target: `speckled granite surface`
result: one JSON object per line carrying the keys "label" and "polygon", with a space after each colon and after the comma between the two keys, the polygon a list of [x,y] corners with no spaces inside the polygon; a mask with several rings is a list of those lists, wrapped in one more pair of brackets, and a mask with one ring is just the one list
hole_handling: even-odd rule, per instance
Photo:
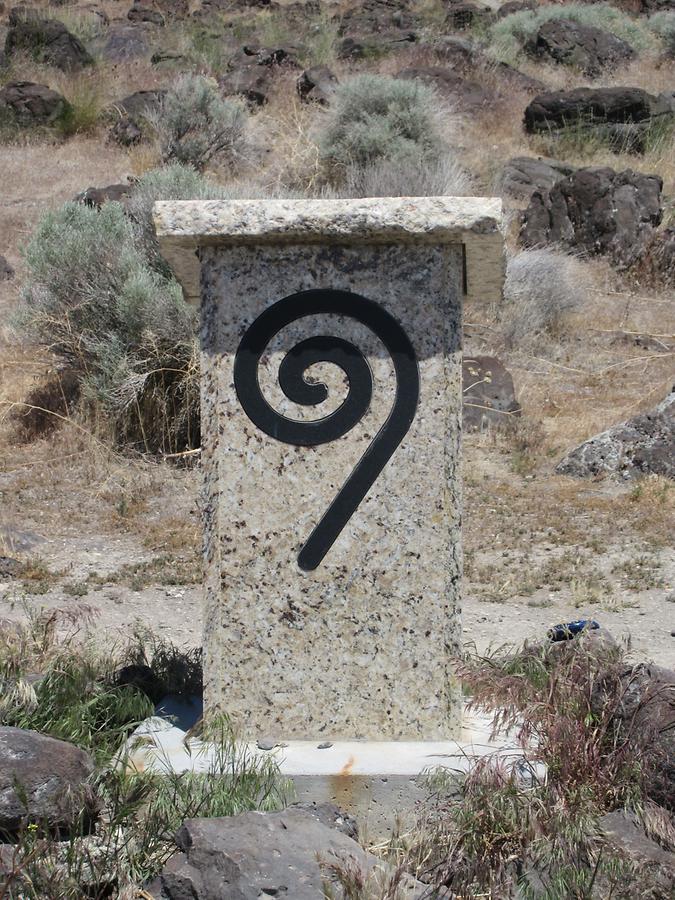
{"label": "speckled granite surface", "polygon": [[[158,202],[154,214],[160,245],[190,300],[202,303],[202,426],[207,609],[204,638],[206,711],[229,712],[242,738],[278,740],[439,740],[458,735],[461,703],[447,663],[460,638],[461,515],[459,441],[461,402],[461,294],[496,301],[501,293],[504,269],[499,199],[439,197],[325,201]],[[297,344],[319,334],[352,342],[368,365],[374,385],[371,401],[345,434],[315,447],[280,442],[278,432],[255,424],[243,408],[235,386],[235,356],[243,336],[265,311],[296,292],[319,289],[349,291],[375,302],[402,327],[413,345],[419,373],[419,402],[411,424],[389,460],[316,569],[300,568],[297,555],[387,420],[396,398],[396,375],[389,352],[377,336],[355,317],[316,312],[297,318],[268,343],[252,379],[273,411],[301,421],[326,416],[340,407],[350,390],[342,369],[322,361],[302,373],[306,381],[325,383],[328,396],[313,408],[295,406],[279,386],[279,366]]]}
{"label": "speckled granite surface", "polygon": [[225,234],[230,244],[319,242],[326,243],[461,243],[466,257],[466,296],[494,303],[500,301],[504,269],[502,227],[502,207],[500,198],[472,197],[424,197],[420,198],[375,198],[330,200],[168,201],[156,203],[154,210],[155,225],[164,256],[169,260],[189,302],[199,303],[199,267],[195,252],[197,245],[220,244]]}
{"label": "speckled granite surface", "polygon": [[[458,647],[460,620],[460,540],[461,506],[458,472],[460,406],[462,249],[458,244],[326,245],[312,244],[208,246],[202,249],[202,408],[208,604],[205,633],[205,708],[228,711],[245,738],[272,736],[277,739],[438,739],[455,736],[459,727],[459,697],[448,670],[448,655]],[[312,287],[352,291],[377,302],[403,326],[415,348],[420,374],[420,401],[412,425],[381,474],[316,571],[300,570],[296,555],[389,414],[394,399],[395,380],[389,353],[369,330],[352,319],[330,315],[306,316],[286,328],[270,345],[259,369],[260,386],[269,403],[288,417],[315,417],[329,413],[346,395],[345,377],[334,365],[320,364],[309,373],[328,385],[328,400],[310,410],[292,405],[278,387],[277,369],[288,349],[312,334],[337,335],[354,343],[364,354],[373,373],[374,389],[370,409],[348,434],[328,444],[306,448],[278,442],[253,425],[238,400],[233,383],[233,358],[245,330],[272,302]]]}

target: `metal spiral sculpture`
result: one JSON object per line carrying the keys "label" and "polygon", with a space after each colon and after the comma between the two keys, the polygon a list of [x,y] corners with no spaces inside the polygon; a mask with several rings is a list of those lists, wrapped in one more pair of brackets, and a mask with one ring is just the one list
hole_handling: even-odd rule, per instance
{"label": "metal spiral sculpture", "polygon": [[361,351],[347,340],[334,336],[316,336],[301,341],[286,354],[279,368],[279,385],[290,401],[307,406],[316,406],[329,396],[324,383],[309,383],[304,379],[307,368],[319,362],[334,363],[348,378],[348,393],[342,404],[331,414],[314,421],[291,420],[273,409],[262,394],[258,377],[260,361],[269,343],[284,327],[301,318],[327,314],[349,317],[368,327],[383,343],[392,359],[396,377],[396,396],[389,416],[300,551],[297,563],[306,572],[317,568],[393,454],[410,427],[416,412],[419,396],[419,374],[413,346],[399,323],[377,303],[358,295],[340,290],[310,290],[288,296],[269,307],[254,321],[243,336],[234,360],[234,384],[239,401],[252,422],[270,437],[285,443],[300,446],[315,446],[333,441],[347,434],[364,416],[371,403],[373,387],[372,372]]}

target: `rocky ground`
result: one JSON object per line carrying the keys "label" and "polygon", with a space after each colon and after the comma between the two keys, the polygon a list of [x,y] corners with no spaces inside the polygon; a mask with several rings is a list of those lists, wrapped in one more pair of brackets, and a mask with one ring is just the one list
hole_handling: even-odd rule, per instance
{"label": "rocky ground", "polygon": [[[657,407],[675,383],[675,301],[673,267],[673,87],[668,47],[647,24],[653,11],[647,0],[630,9],[631,33],[599,36],[580,23],[543,22],[523,46],[497,42],[510,4],[356,2],[258,5],[158,0],[126,10],[119,2],[30,7],[53,22],[47,47],[34,54],[30,18],[0,7],[6,66],[0,69],[0,107],[20,112],[20,128],[8,131],[0,145],[2,181],[0,212],[0,310],[4,318],[18,306],[24,269],[20,252],[41,214],[90,187],[123,184],[157,164],[157,147],[144,136],[135,91],[163,91],[182,70],[198,70],[217,79],[225,95],[242,94],[251,106],[256,168],[278,189],[308,189],[313,180],[312,127],[329,102],[335,82],[363,70],[421,78],[435,85],[448,105],[447,123],[455,156],[471,178],[471,193],[503,195],[507,211],[509,253],[526,244],[562,243],[578,255],[584,301],[561,334],[533,344],[505,340],[499,311],[473,303],[465,309],[465,355],[498,355],[512,376],[521,414],[504,430],[466,432],[464,447],[466,585],[463,616],[464,638],[480,647],[541,635],[550,624],[589,615],[618,635],[629,635],[638,653],[670,666],[675,662],[675,570],[671,412],[665,420],[655,463],[610,474],[597,468],[581,478],[555,471],[564,455],[594,434]],[[142,621],[183,645],[199,643],[201,626],[197,455],[160,461],[113,453],[71,418],[48,437],[18,444],[12,413],[54,364],[47,351],[26,345],[5,325],[0,346],[0,557],[0,617],[19,617],[25,604],[94,608],[105,639]],[[78,112],[75,123],[63,134],[52,124],[64,96]]]}

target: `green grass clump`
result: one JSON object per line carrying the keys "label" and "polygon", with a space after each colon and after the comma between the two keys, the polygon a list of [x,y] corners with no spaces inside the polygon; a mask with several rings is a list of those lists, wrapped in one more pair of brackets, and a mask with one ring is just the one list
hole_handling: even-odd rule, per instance
{"label": "green grass clump", "polygon": [[561,6],[544,6],[532,11],[523,11],[515,13],[498,20],[490,27],[488,37],[488,51],[495,59],[512,64],[516,63],[523,52],[527,42],[534,38],[539,28],[544,22],[554,19],[569,19],[582,24],[604,29],[630,44],[637,53],[653,50],[656,42],[647,25],[607,3],[588,4],[574,3]]}
{"label": "green grass clump", "polygon": [[413,167],[427,164],[439,158],[443,145],[438,118],[438,97],[432,89],[417,80],[395,79],[387,76],[363,74],[344,82],[337,88],[329,119],[318,140],[323,163],[331,170],[343,173],[355,165],[364,168],[382,160],[389,160]]}
{"label": "green grass clump", "polygon": [[[291,788],[280,776],[274,757],[253,757],[236,738],[227,716],[213,717],[203,728],[201,737],[210,743],[211,755],[204,772],[171,772],[160,758],[160,770],[137,771],[131,764],[123,742],[135,725],[153,713],[153,702],[138,688],[120,682],[122,667],[141,666],[151,670],[153,686],[159,691],[185,693],[200,692],[202,678],[200,650],[185,652],[147,632],[137,632],[127,644],[99,649],[89,630],[92,621],[86,607],[29,612],[24,623],[5,628],[0,636],[0,724],[31,729],[74,743],[93,754],[99,766],[82,798],[72,796],[72,802],[84,804],[70,835],[54,835],[40,823],[30,823],[19,833],[11,852],[11,864],[4,870],[1,896],[26,900],[80,900],[84,897],[136,896],[142,885],[155,876],[175,850],[174,835],[186,818],[231,816],[250,809],[273,810],[285,806]],[[92,808],[100,812],[90,836]],[[42,675],[41,682],[28,676]]]}

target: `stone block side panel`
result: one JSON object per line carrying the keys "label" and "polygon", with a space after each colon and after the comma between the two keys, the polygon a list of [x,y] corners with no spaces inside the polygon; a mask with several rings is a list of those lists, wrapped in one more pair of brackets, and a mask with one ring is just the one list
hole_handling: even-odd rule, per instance
{"label": "stone block side panel", "polygon": [[[218,246],[202,248],[202,416],[207,606],[205,632],[205,701],[207,710],[228,712],[243,738],[273,736],[279,739],[442,739],[459,733],[460,697],[448,667],[448,656],[458,649],[460,631],[461,521],[459,458],[461,403],[461,334],[462,246],[403,245],[294,245]],[[234,355],[247,328],[271,304],[299,291],[327,288],[354,292],[378,303],[401,323],[416,350],[420,377],[420,401],[412,425],[388,463],[318,568],[306,573],[296,563],[301,548],[390,413],[396,391],[392,361],[380,340],[354,319],[333,315],[307,316],[287,327],[270,345],[259,366],[259,385],[271,405],[289,418],[320,418],[337,407],[348,392],[343,372],[330,364],[315,365],[308,375],[326,384],[329,398],[314,408],[295,407],[278,388],[277,368],[290,348],[307,337],[330,333],[350,341],[360,349],[372,370],[374,386],[371,407],[351,431],[333,442],[310,448],[281,443],[258,429],[240,405],[233,384]]]}

